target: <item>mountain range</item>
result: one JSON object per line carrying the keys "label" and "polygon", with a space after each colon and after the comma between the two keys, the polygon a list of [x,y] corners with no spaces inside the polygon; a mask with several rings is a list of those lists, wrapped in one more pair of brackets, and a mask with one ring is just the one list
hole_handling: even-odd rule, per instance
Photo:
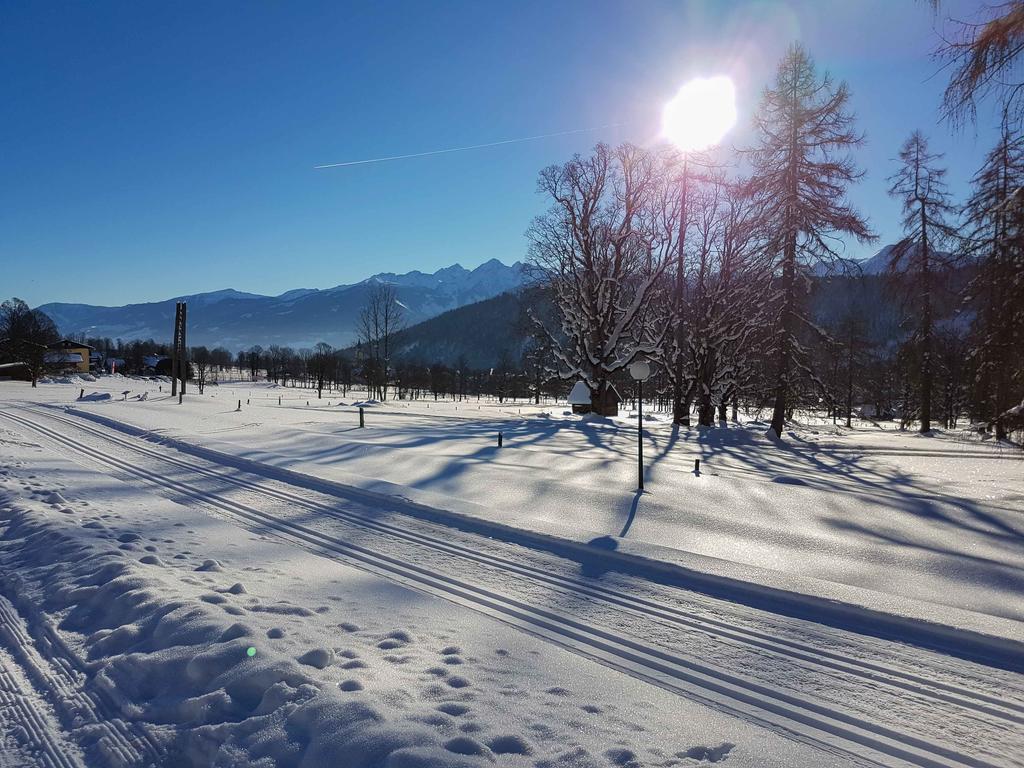
{"label": "mountain range", "polygon": [[[265,347],[274,344],[302,349],[322,340],[341,348],[356,343],[359,314],[375,284],[391,284],[403,309],[406,332],[402,334],[403,350],[425,359],[452,359],[465,352],[479,364],[515,347],[512,329],[523,309],[519,298],[500,298],[528,283],[526,267],[518,261],[509,267],[494,258],[471,271],[457,264],[433,272],[379,273],[360,282],[326,289],[294,288],[274,297],[228,289],[172,298],[159,302],[112,307],[55,302],[38,307],[54,320],[62,334],[128,340],[143,339],[168,340],[172,333],[175,302],[183,300],[188,303],[188,345],[223,346],[234,351],[258,344]],[[887,271],[894,245],[887,245],[870,258],[814,270],[819,276],[840,274],[880,276]],[[485,326],[507,341],[495,347],[484,339],[473,340]]]}
{"label": "mountain range", "polygon": [[235,351],[257,344],[265,347],[273,344],[302,348],[323,341],[342,348],[356,341],[359,315],[374,285],[384,283],[393,286],[408,327],[451,310],[517,289],[527,281],[525,266],[519,261],[510,266],[493,259],[471,270],[456,264],[431,273],[414,271],[402,274],[380,273],[355,284],[323,289],[293,289],[273,297],[229,289],[171,298],[164,301],[113,307],[68,303],[51,303],[38,307],[53,319],[62,334],[128,340],[144,339],[167,340],[172,334],[176,301],[188,302],[188,345],[223,346]]}

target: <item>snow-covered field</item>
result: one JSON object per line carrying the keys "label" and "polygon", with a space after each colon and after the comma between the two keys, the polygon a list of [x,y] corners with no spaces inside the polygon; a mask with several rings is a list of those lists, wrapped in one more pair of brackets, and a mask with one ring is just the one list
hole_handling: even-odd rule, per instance
{"label": "snow-covered field", "polygon": [[155,381],[116,378],[58,384],[0,383],[0,738],[0,765],[442,766],[491,764],[548,766],[913,764],[918,765],[1024,765],[1024,463],[1016,452],[950,434],[924,438],[859,424],[853,431],[803,426],[781,448],[765,439],[756,423],[724,430],[675,432],[663,421],[646,422],[647,494],[635,494],[635,421],[580,420],[561,407],[471,401],[368,404],[362,430],[351,397],[263,385],[221,385],[173,402]]}

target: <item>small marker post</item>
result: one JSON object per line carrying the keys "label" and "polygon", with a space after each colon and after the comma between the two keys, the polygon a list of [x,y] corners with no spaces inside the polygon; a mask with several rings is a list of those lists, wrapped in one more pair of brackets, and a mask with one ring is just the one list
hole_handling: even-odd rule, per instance
{"label": "small marker post", "polygon": [[239,412],[241,411],[241,401],[239,398],[238,403],[238,405],[236,411]]}
{"label": "small marker post", "polygon": [[83,387],[80,391],[80,395],[79,398],[80,400],[84,398],[84,389]]}
{"label": "small marker post", "polygon": [[365,426],[364,419],[364,408],[359,406],[359,427],[362,428]]}
{"label": "small marker post", "polygon": [[695,475],[699,476],[700,474],[700,460],[699,458],[694,460],[694,471]]}
{"label": "small marker post", "polygon": [[497,444],[498,448],[501,448],[503,445],[503,434],[504,433],[500,432],[498,433]]}

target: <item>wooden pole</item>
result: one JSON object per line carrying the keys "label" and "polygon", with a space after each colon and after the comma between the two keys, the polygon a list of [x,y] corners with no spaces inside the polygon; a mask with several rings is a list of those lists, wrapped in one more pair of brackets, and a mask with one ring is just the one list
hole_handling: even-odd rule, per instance
{"label": "wooden pole", "polygon": [[181,376],[181,393],[184,394],[186,389],[186,382],[188,370],[188,360],[186,334],[187,334],[187,306],[185,302],[181,302],[181,328],[180,341],[181,347],[179,357],[179,365]]}
{"label": "wooden pole", "polygon": [[175,397],[177,393],[178,351],[180,344],[180,316],[181,302],[176,303],[173,339],[171,361],[171,396]]}

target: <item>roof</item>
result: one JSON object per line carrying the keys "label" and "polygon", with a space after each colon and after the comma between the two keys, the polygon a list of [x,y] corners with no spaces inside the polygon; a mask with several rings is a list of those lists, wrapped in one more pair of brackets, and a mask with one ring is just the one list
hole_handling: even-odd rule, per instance
{"label": "roof", "polygon": [[64,338],[47,346],[52,349],[63,348],[82,348],[92,350],[95,348],[83,343]]}
{"label": "roof", "polygon": [[79,364],[83,362],[83,356],[79,353],[70,353],[50,352],[45,355],[45,362],[49,364],[62,363],[70,363]]}

